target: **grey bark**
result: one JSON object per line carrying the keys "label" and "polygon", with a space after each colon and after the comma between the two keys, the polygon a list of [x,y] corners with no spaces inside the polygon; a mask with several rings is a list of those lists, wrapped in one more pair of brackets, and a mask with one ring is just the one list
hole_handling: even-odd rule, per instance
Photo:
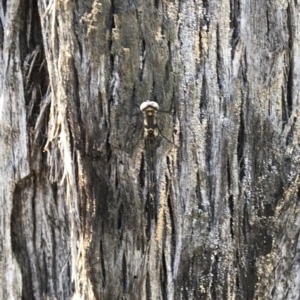
{"label": "grey bark", "polygon": [[[300,146],[299,90],[300,84],[300,8],[297,1],[197,0],[152,1],[114,0],[91,1],[1,0],[0,5],[0,225],[0,299],[298,299],[300,292],[299,261],[300,190],[299,179]],[[137,114],[139,104],[147,99],[157,101],[164,113],[160,113],[158,120],[162,133],[177,146],[158,136],[155,161],[157,214],[152,220],[147,207],[148,167],[142,134],[142,116]]]}

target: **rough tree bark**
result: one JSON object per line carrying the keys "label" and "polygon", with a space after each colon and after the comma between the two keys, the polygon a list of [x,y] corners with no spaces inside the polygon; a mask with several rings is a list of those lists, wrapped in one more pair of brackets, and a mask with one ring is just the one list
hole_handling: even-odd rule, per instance
{"label": "rough tree bark", "polygon": [[[269,299],[298,299],[300,292],[299,212],[300,200],[299,170],[300,154],[299,140],[300,36],[300,7],[297,0],[262,1],[258,0],[91,0],[87,1],[55,0],[0,0],[0,7],[0,139],[0,299]],[[156,186],[157,216],[151,219],[147,208],[148,170],[142,134],[142,118],[136,106],[147,99],[157,101],[162,109],[171,112],[158,114],[159,124],[163,135],[175,143],[177,147],[159,136],[156,151]]]}

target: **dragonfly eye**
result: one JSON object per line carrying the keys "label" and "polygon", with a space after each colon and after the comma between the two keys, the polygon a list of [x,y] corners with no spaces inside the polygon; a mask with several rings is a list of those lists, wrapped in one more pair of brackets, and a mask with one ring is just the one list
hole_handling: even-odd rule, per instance
{"label": "dragonfly eye", "polygon": [[153,101],[150,101],[148,100],[144,102],[140,105],[140,109],[142,112],[146,109],[149,108],[153,108],[155,110],[159,110],[159,106],[157,102]]}

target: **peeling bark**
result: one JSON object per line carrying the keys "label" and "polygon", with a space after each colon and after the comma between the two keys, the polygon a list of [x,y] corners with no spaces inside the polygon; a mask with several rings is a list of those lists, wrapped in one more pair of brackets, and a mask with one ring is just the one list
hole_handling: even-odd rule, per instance
{"label": "peeling bark", "polygon": [[[95,0],[91,1],[3,0],[0,4],[0,159],[0,299],[290,299],[297,299],[300,293],[299,270],[300,179],[299,174],[300,152],[299,141],[300,9],[297,1],[223,1],[189,0],[185,1]],[[157,115],[161,133],[156,142],[155,175],[156,213],[152,216],[146,203],[149,190],[149,163],[142,134],[143,120],[138,107],[145,100],[157,101],[162,112]]]}

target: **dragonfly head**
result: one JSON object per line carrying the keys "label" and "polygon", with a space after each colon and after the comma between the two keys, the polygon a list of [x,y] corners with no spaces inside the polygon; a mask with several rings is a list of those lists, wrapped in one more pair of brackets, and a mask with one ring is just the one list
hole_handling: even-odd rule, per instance
{"label": "dragonfly head", "polygon": [[159,110],[159,106],[157,102],[153,101],[150,101],[148,100],[144,102],[140,105],[140,109],[143,113],[147,108],[151,108],[157,111]]}

